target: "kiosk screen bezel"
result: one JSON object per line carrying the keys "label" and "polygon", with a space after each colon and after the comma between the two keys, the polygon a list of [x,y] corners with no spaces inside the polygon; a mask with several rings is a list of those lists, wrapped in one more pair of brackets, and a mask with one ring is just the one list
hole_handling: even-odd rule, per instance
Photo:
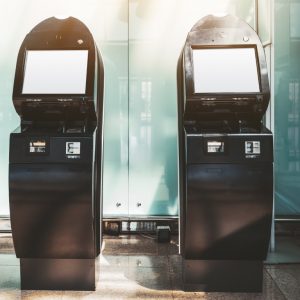
{"label": "kiosk screen bezel", "polygon": [[[87,86],[88,60],[88,49],[84,50],[83,49],[71,50],[52,50],[27,50],[25,53],[25,58],[23,79],[22,86],[22,95],[38,95],[43,94],[56,95],[60,94],[63,95],[67,95],[71,94],[76,95],[85,95]],[[59,88],[55,91],[55,87],[52,87],[52,92],[43,92],[41,88],[33,87],[36,83],[29,79],[32,73],[27,73],[32,70],[32,64],[37,58],[38,54],[44,62],[47,58],[51,59],[51,52],[57,52],[53,55],[54,60],[61,59],[63,55],[68,55],[70,54],[65,52],[72,52],[73,55],[79,55],[75,58],[82,58],[81,67],[85,69],[85,72],[80,75],[81,79],[79,84],[82,85],[82,92],[74,92],[70,91],[60,92],[56,92]],[[45,71],[50,66],[46,61],[43,67],[43,71]],[[65,66],[60,62],[54,62],[56,66],[63,65],[60,67],[65,68]],[[41,72],[37,74],[43,78],[45,72]],[[51,81],[51,78],[55,78],[54,77],[53,73],[47,81]],[[67,82],[68,78],[59,78],[65,80],[61,83]],[[70,86],[76,86],[77,84],[73,81]],[[60,70],[55,73],[59,76]],[[24,91],[24,87],[27,90],[31,90],[28,92]],[[29,66],[29,58],[31,63]],[[78,56],[82,54],[82,57]],[[24,84],[27,83],[27,85]],[[40,91],[37,90],[40,89]]]}
{"label": "kiosk screen bezel", "polygon": [[[94,77],[95,67],[94,63],[95,59],[95,52],[89,47],[66,47],[62,48],[58,47],[25,47],[21,59],[20,63],[16,66],[16,83],[14,89],[14,98],[19,99],[25,99],[28,101],[72,101],[76,99],[92,99],[94,92]],[[85,94],[78,94],[74,93],[70,94],[45,94],[47,93],[35,94],[23,93],[23,87],[25,75],[26,59],[27,51],[81,51],[84,50],[88,51],[87,66],[86,79]]]}

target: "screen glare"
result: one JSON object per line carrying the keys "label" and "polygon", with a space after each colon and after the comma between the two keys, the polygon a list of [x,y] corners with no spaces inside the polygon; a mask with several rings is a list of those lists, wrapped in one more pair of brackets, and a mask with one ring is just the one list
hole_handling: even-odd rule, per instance
{"label": "screen glare", "polygon": [[194,82],[194,93],[254,93],[260,91],[257,69],[256,57],[254,48],[227,48],[223,49],[218,48],[214,49],[193,49],[193,60]]}
{"label": "screen glare", "polygon": [[33,50],[26,52],[26,57],[24,77],[22,93],[25,94],[86,94],[86,83],[88,54],[88,50]]}

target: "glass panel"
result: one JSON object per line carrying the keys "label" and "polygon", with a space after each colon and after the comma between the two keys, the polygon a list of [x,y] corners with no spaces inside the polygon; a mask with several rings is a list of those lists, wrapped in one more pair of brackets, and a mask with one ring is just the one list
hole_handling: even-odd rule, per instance
{"label": "glass panel", "polygon": [[[46,1],[33,0],[21,2],[17,0],[12,0],[5,3],[5,9],[0,10],[1,45],[0,50],[0,137],[1,144],[0,151],[0,215],[9,215],[8,190],[8,167],[9,133],[19,125],[19,118],[14,109],[12,101],[12,92],[17,55],[21,44],[27,33],[36,25],[43,20],[54,15],[74,16],[84,22],[90,29],[102,54],[105,71],[105,113],[104,136],[104,214],[128,214],[128,106],[128,20],[128,0],[88,0],[84,1],[80,0],[64,1],[58,0]],[[117,210],[116,201],[123,201]]]}
{"label": "glass panel", "polygon": [[275,42],[274,46],[275,52],[275,198],[275,211],[277,215],[300,215],[300,203],[299,199],[300,189],[300,108],[300,28],[299,22],[300,8],[300,0],[287,1],[275,0],[275,15],[274,26]]}
{"label": "glass panel", "polygon": [[[228,12],[244,19],[254,27],[254,11],[253,0],[213,0],[205,3],[197,0],[151,0],[129,1],[130,21],[130,102],[128,106],[128,0],[86,0],[83,5],[82,0],[73,0],[72,5],[67,1],[53,0],[45,3],[38,0],[24,1],[13,0],[6,3],[5,10],[0,10],[0,20],[1,38],[0,57],[0,136],[1,140],[0,155],[0,214],[8,214],[8,163],[9,133],[19,124],[19,118],[15,112],[11,99],[16,59],[20,45],[25,36],[37,23],[52,15],[72,15],[82,20],[90,29],[94,36],[103,56],[105,68],[105,113],[104,136],[104,215],[128,215],[128,172],[130,176],[130,215],[177,215],[177,138],[176,85],[176,66],[178,57],[188,32],[194,23],[202,17],[215,12]],[[130,166],[128,170],[128,140],[130,145]],[[128,108],[130,120],[130,130],[128,130]]]}
{"label": "glass panel", "polygon": [[[106,31],[99,42],[99,46],[101,50],[105,66],[105,104],[104,118],[105,122],[104,131],[104,158],[103,181],[103,213],[104,217],[115,216],[128,216],[128,0],[107,0],[93,8],[97,13],[95,14],[94,35],[101,29]],[[98,21],[102,19],[105,21],[101,27]]]}
{"label": "glass panel", "polygon": [[241,1],[235,0],[213,0],[209,1],[189,0],[151,0],[153,1],[143,0],[138,1],[129,0],[129,87],[129,203],[129,215],[145,215],[174,216],[178,214],[177,155],[177,93],[176,72],[177,62],[188,32],[197,21],[206,15],[214,13],[230,13],[240,17],[254,27],[254,1],[250,0]]}
{"label": "glass panel", "polygon": [[258,0],[258,34],[262,42],[262,43],[271,42],[271,0]]}

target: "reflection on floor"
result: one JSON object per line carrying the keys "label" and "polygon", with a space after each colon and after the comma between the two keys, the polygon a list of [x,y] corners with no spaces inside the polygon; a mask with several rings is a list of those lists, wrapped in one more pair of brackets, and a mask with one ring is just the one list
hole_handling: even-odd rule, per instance
{"label": "reflection on floor", "polygon": [[[0,238],[0,299],[94,299],[215,299],[230,300],[251,299],[274,300],[281,299],[292,300],[300,299],[300,264],[285,264],[265,265],[264,276],[264,286],[262,294],[230,293],[221,293],[183,292],[181,284],[181,259],[178,254],[178,242],[175,236],[169,244],[158,244],[152,236],[134,235],[122,235],[118,237],[106,236],[104,240],[104,249],[101,256],[97,261],[97,268],[99,277],[96,292],[42,291],[20,291],[19,263],[14,254],[10,234],[2,234]],[[300,248],[300,240],[295,242]]]}

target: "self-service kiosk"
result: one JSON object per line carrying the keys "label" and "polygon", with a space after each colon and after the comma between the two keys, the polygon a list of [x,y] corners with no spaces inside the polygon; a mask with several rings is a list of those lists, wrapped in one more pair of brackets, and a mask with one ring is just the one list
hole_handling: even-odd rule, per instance
{"label": "self-service kiosk", "polygon": [[104,71],[101,56],[87,27],[80,21],[72,17],[61,19],[52,17],[41,22],[28,33],[20,48],[17,60],[13,93],[13,102],[16,110],[20,117],[20,125],[10,136],[9,179],[9,193],[12,233],[16,256],[20,258],[21,282],[21,289],[95,290],[95,258],[99,255],[101,244],[101,173]]}
{"label": "self-service kiosk", "polygon": [[222,291],[240,291],[247,292],[262,291],[263,261],[266,257],[268,249],[271,229],[273,198],[273,143],[272,134],[261,122],[267,108],[270,96],[267,67],[263,47],[255,31],[246,23],[233,16],[218,17],[210,15],[197,22],[189,33],[178,63],[178,93],[180,200],[180,246],[183,259],[183,282],[185,290]]}

